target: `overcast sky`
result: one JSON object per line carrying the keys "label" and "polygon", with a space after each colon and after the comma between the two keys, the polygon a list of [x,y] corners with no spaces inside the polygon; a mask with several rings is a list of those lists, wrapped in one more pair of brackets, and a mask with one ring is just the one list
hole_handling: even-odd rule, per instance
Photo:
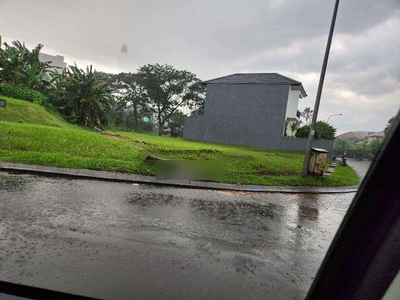
{"label": "overcast sky", "polygon": [[[333,8],[334,0],[176,0],[120,1],[78,0],[62,1],[40,0],[0,0],[0,33],[5,41],[17,40],[25,41],[29,47],[40,43],[45,45],[43,52],[63,55],[69,65],[75,61],[81,67],[91,63],[99,70],[108,72],[135,71],[137,67],[149,63],[170,64],[179,69],[185,69],[195,73],[203,80],[240,72],[278,72],[302,82],[309,96],[301,100],[298,108],[313,107]],[[339,9],[336,28],[321,103],[319,119],[324,121],[333,113],[343,113],[343,116],[331,118],[330,123],[337,128],[339,133],[354,130],[381,131],[389,118],[396,114],[400,106],[400,0],[342,0]],[[128,53],[121,53],[122,44],[127,44]]]}

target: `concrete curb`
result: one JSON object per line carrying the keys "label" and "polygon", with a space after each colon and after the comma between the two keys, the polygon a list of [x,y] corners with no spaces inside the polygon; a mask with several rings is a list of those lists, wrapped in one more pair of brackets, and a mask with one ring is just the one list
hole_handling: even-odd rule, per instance
{"label": "concrete curb", "polygon": [[196,181],[160,180],[156,180],[155,177],[123,173],[118,173],[80,169],[75,169],[54,167],[35,165],[19,164],[0,162],[0,171],[24,173],[29,173],[47,176],[62,176],[83,179],[90,179],[110,181],[147,184],[187,188],[194,188],[214,190],[225,190],[232,191],[253,192],[276,193],[291,193],[314,194],[352,193],[357,192],[359,186],[339,187],[317,187],[295,186],[268,186],[246,185],[241,185],[221,183]]}

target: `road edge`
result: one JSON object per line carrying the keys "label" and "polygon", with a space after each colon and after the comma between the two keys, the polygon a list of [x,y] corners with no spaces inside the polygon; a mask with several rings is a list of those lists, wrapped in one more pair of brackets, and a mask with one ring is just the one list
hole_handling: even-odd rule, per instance
{"label": "road edge", "polygon": [[352,193],[357,192],[359,186],[329,187],[288,186],[271,186],[249,185],[242,185],[222,183],[197,181],[177,180],[156,180],[155,177],[124,173],[119,173],[81,169],[62,168],[58,167],[46,166],[0,162],[0,171],[19,173],[27,173],[45,176],[60,176],[79,179],[87,179],[131,183],[187,188],[192,188],[212,190],[220,190],[246,192],[279,193],[324,194],[347,193]]}

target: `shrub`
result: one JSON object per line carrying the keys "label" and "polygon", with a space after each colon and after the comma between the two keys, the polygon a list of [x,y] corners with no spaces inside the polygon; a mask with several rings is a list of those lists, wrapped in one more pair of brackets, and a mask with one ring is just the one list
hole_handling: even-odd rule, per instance
{"label": "shrub", "polygon": [[[318,121],[316,124],[315,128],[315,132],[314,139],[319,140],[319,139],[326,140],[333,140],[335,136],[336,130],[336,129],[327,123],[323,121]],[[309,125],[305,125],[297,130],[296,135],[297,138],[308,138],[310,127]]]}
{"label": "shrub", "polygon": [[0,82],[0,94],[6,96],[18,99],[29,101],[35,103],[41,104],[41,103],[46,101],[48,99],[43,94],[39,92],[26,87],[21,85],[15,85],[3,82]]}

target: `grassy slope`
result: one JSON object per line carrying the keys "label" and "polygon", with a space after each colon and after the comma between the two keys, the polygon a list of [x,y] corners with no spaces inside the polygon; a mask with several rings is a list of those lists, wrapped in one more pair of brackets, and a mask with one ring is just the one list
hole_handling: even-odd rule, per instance
{"label": "grassy slope", "polygon": [[53,126],[63,128],[70,128],[74,127],[73,125],[68,123],[61,117],[54,114],[50,113],[42,106],[25,101],[18,100],[10,97],[1,96],[1,99],[7,100],[6,108],[0,108],[0,121],[18,122],[25,123],[37,124],[49,126]]}
{"label": "grassy slope", "polygon": [[[226,165],[226,177],[225,182],[247,184],[278,185],[306,185],[329,186],[352,185],[358,183],[358,178],[355,172],[349,167],[338,167],[335,173],[331,177],[322,179],[312,178],[305,179],[299,176],[302,164],[303,154],[295,152],[278,151],[259,148],[234,146],[181,140],[176,138],[160,137],[153,135],[122,132],[109,132],[126,137],[126,139],[108,137],[71,125],[48,112],[43,108],[24,101],[12,100],[7,103],[7,109],[18,110],[14,113],[0,113],[0,161],[5,161],[66,167],[127,172],[149,175],[153,175],[155,170],[155,164],[144,161],[145,156],[150,153],[159,156],[172,159],[202,160],[207,159],[224,161]],[[15,123],[20,117],[24,118],[24,124]],[[21,111],[29,111],[29,116],[21,115]],[[31,124],[30,123],[43,123],[48,126]],[[3,116],[7,116],[6,120],[11,122],[4,122]]]}

